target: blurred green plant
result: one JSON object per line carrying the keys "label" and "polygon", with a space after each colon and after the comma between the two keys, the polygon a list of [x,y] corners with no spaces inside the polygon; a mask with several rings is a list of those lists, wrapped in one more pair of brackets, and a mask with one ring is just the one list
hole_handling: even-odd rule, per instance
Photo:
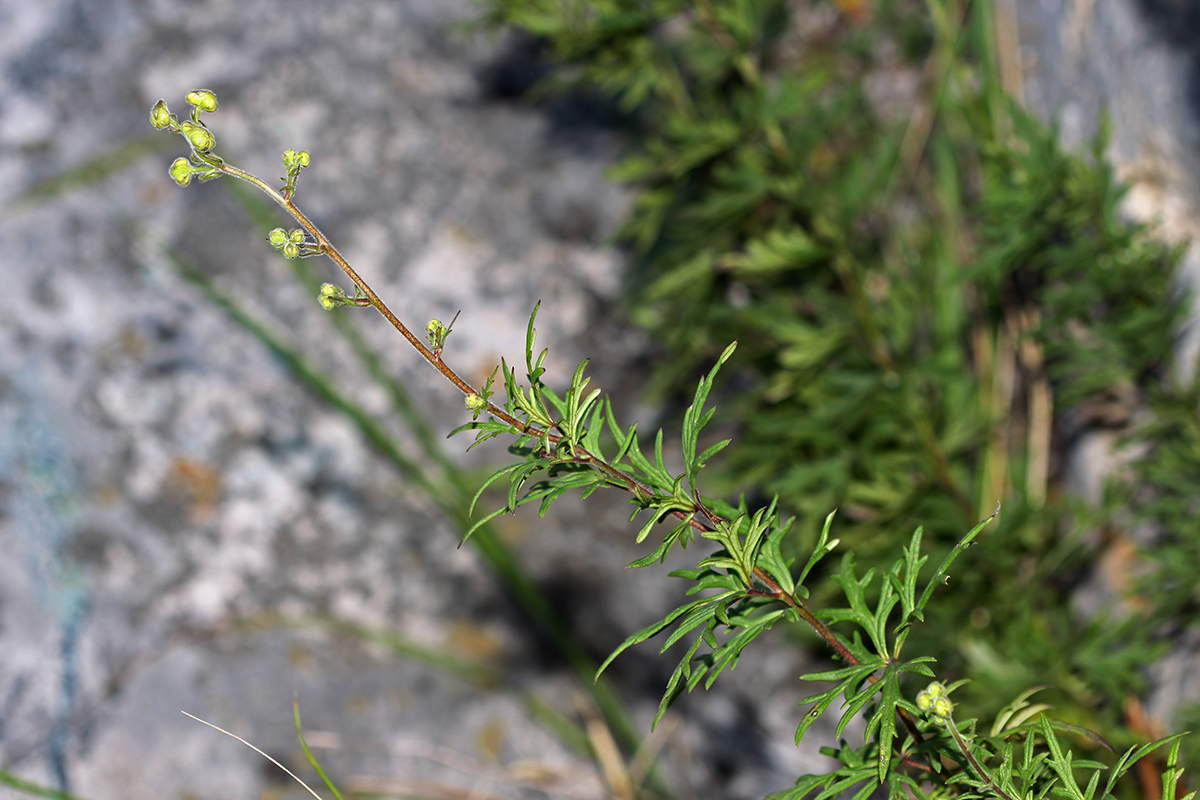
{"label": "blurred green plant", "polygon": [[[654,383],[665,396],[679,396],[731,339],[740,341],[738,364],[716,394],[725,398],[720,429],[735,433],[715,486],[777,500],[798,519],[793,555],[812,547],[827,509],[840,508],[839,534],[864,565],[887,570],[901,532],[921,524],[934,554],[942,553],[1002,499],[1005,511],[987,545],[963,556],[962,574],[913,640],[949,672],[976,680],[970,708],[987,714],[1029,684],[1054,684],[1061,713],[1124,744],[1143,736],[1127,711],[1146,686],[1146,669],[1184,629],[1195,631],[1200,540],[1194,524],[1200,448],[1194,364],[1175,368],[1172,350],[1188,305],[1175,283],[1181,249],[1161,243],[1119,213],[1123,191],[1105,160],[1105,130],[1085,155],[1063,151],[1055,132],[1011,100],[996,26],[1004,23],[989,0],[882,0],[863,2],[482,0],[485,26],[518,30],[541,41],[547,73],[536,92],[585,91],[614,102],[631,127],[632,151],[610,174],[637,188],[635,206],[618,238],[632,250],[627,312],[670,348]],[[1120,434],[1127,480],[1110,485],[1099,508],[1071,495],[1064,486],[1071,446],[1095,430]],[[1126,594],[1085,615],[1068,601],[1097,571],[1105,550],[1137,556],[1115,559]],[[833,572],[817,568],[811,590],[822,601],[843,591]],[[1154,538],[1136,548],[1132,531],[1148,520]],[[883,89],[917,87],[903,98]]]}
{"label": "blurred green plant", "polygon": [[[838,697],[843,703],[836,738],[856,716],[867,720],[863,743],[826,749],[841,765],[825,774],[805,776],[777,798],[834,797],[852,789],[857,800],[886,785],[890,797],[1043,797],[1050,793],[1086,800],[1096,796],[1104,770],[1108,775],[1101,796],[1114,795],[1121,777],[1144,755],[1173,742],[1164,778],[1164,794],[1174,797],[1180,734],[1130,746],[1112,767],[1078,758],[1059,741],[1056,729],[1104,741],[1074,724],[1045,717],[1048,706],[1028,703],[1029,689],[998,711],[988,733],[979,733],[976,718],[957,723],[949,696],[961,683],[928,682],[912,702],[904,694],[913,689],[905,674],[935,678],[929,653],[902,658],[902,652],[923,624],[935,592],[949,581],[949,570],[1000,509],[943,549],[940,567],[924,579],[923,530],[919,527],[895,560],[873,553],[875,565],[860,576],[855,551],[846,552],[838,569],[826,568],[823,561],[840,543],[829,538],[834,515],[828,514],[817,538],[808,545],[774,500],[753,512],[744,496],[736,506],[700,491],[700,473],[731,441],[710,442],[705,431],[715,412],[707,405],[721,367],[732,358],[737,344],[726,346],[698,384],[682,419],[682,473],[668,468],[661,429],[648,456],[642,448],[636,427],[619,426],[610,403],[589,381],[584,360],[565,389],[557,392],[544,379],[546,350],[536,351],[535,308],[528,325],[523,370],[503,362],[481,388],[471,386],[442,358],[450,328],[435,320],[427,324],[428,345],[397,317],[293,202],[299,171],[311,163],[307,154],[289,150],[283,157],[287,174],[282,192],[215,156],[216,138],[199,114],[217,109],[212,92],[192,92],[190,118],[180,121],[161,100],[150,113],[154,127],[182,134],[190,146],[191,158],[176,160],[169,172],[179,185],[228,175],[252,185],[285,210],[300,227],[272,230],[267,239],[289,259],[328,255],[355,285],[354,296],[325,283],[317,294],[324,308],[373,306],[463,396],[472,420],[457,430],[475,432],[474,446],[499,436],[511,437],[518,461],[497,471],[475,495],[476,502],[492,482],[506,481],[506,503],[466,532],[475,536],[493,516],[535,502],[543,515],[554,500],[575,489],[585,498],[600,488],[616,488],[630,493],[631,521],[642,516],[638,542],[660,532],[661,544],[630,567],[660,564],[675,546],[713,542],[694,567],[670,573],[691,582],[695,598],[626,640],[596,674],[628,647],[669,631],[662,650],[690,636],[691,640],[664,692],[657,720],[683,691],[711,685],[726,668],[732,668],[755,638],[776,624],[803,625],[828,646],[842,664],[830,671],[799,676],[805,680],[833,682],[833,686],[804,700],[813,707],[797,723],[796,742]],[[853,330],[872,356],[860,369],[888,367],[900,389],[905,386],[908,359],[902,361],[885,335],[912,316],[898,306],[887,316],[875,311],[888,297],[851,278],[867,274],[850,246],[818,225],[813,238],[833,254],[832,273],[847,294],[840,306],[868,330]],[[968,515],[972,506],[953,493],[955,476],[947,459],[939,491]],[[940,427],[925,423],[928,430],[917,435],[928,456],[941,452]],[[760,74],[752,58],[736,60],[742,78]],[[697,13],[702,25],[712,26],[707,4]],[[1056,341],[1049,335],[1040,345],[1051,354]],[[807,554],[804,568],[795,571],[798,553]],[[750,13],[751,4],[738,3],[733,11]],[[906,425],[919,428],[922,418],[909,416]],[[819,599],[809,588],[827,583]],[[1060,304],[1075,308],[1068,296]]]}

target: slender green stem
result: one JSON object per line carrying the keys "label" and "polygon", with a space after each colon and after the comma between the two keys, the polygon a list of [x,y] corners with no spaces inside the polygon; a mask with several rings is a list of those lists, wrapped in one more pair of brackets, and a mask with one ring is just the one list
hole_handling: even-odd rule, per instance
{"label": "slender green stem", "polygon": [[988,790],[993,792],[1002,800],[1016,800],[995,783],[971,752],[969,746],[961,736],[953,719],[948,718],[946,724],[957,746],[980,779],[986,782]]}

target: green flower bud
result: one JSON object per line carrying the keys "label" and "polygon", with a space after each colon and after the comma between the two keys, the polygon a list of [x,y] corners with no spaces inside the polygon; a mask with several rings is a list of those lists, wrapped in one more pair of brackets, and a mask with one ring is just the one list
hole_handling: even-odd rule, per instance
{"label": "green flower bud", "polygon": [[181,187],[186,187],[191,181],[194,171],[194,167],[188,159],[180,157],[176,159],[172,164],[169,170],[169,173],[173,180]]}
{"label": "green flower bud", "polygon": [[920,710],[924,712],[928,712],[940,698],[944,698],[947,694],[944,685],[937,681],[929,683],[926,688],[919,693],[917,699],[917,705]]}
{"label": "green flower bud", "polygon": [[295,229],[290,232],[290,241],[299,245],[305,241],[305,232],[300,229]]}
{"label": "green flower bud", "polygon": [[321,286],[318,298],[318,302],[327,310],[331,310],[347,302],[347,298],[341,288],[331,283],[325,283]]}
{"label": "green flower bud", "polygon": [[943,696],[936,699],[932,708],[932,713],[936,721],[940,718],[948,720],[953,712],[953,704],[947,697]]}
{"label": "green flower bud", "polygon": [[161,130],[168,127],[171,123],[171,114],[164,100],[160,99],[152,108],[150,116],[151,125],[157,129]]}
{"label": "green flower bud", "polygon": [[284,152],[282,160],[284,165],[289,171],[296,169],[309,167],[310,162],[310,154],[306,151],[296,151],[292,148]]}
{"label": "green flower bud", "polygon": [[268,239],[273,248],[280,249],[288,242],[288,234],[283,228],[276,228],[268,233]]}
{"label": "green flower bud", "polygon": [[425,326],[425,330],[430,334],[433,335],[444,329],[444,326],[439,319],[434,318]]}
{"label": "green flower bud", "polygon": [[198,152],[205,153],[212,149],[215,145],[215,136],[204,126],[185,121],[180,124],[181,131],[188,140],[193,149]]}
{"label": "green flower bud", "polygon": [[208,90],[198,90],[187,93],[186,98],[187,102],[202,111],[209,112],[215,112],[218,106],[217,99],[214,93]]}
{"label": "green flower bud", "polygon": [[470,411],[476,412],[486,407],[487,401],[477,394],[473,393],[466,396],[465,401],[466,408]]}
{"label": "green flower bud", "polygon": [[290,260],[299,257],[300,251],[299,246],[293,242],[287,242],[281,249],[283,256]]}

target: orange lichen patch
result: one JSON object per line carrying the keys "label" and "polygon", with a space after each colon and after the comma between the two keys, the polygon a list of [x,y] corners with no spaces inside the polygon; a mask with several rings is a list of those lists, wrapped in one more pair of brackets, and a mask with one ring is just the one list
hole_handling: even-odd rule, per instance
{"label": "orange lichen patch", "polygon": [[316,666],[316,660],[314,654],[308,646],[298,642],[293,642],[288,649],[288,660],[291,667],[298,671],[310,671]]}
{"label": "orange lichen patch", "polygon": [[355,693],[346,700],[346,710],[349,715],[353,717],[360,717],[368,713],[376,706],[376,699],[370,695],[361,693]]}
{"label": "orange lichen patch", "polygon": [[[1131,730],[1148,740],[1156,740],[1166,736],[1164,728],[1160,721],[1149,716],[1138,698],[1132,696],[1125,698],[1124,709]],[[1166,766],[1159,758],[1141,758],[1136,765],[1136,773],[1145,797],[1162,797],[1162,773]]]}
{"label": "orange lichen patch", "polygon": [[503,753],[506,727],[502,721],[497,719],[492,719],[485,723],[477,730],[475,735],[476,745],[480,753],[487,759],[499,762]]}
{"label": "orange lichen patch", "polygon": [[871,0],[834,0],[834,4],[853,24],[858,25],[864,24],[870,19],[871,13]]}
{"label": "orange lichen patch", "polygon": [[502,638],[494,631],[480,626],[470,621],[462,620],[450,624],[447,633],[447,637],[456,654],[462,657],[484,660],[495,657],[500,651],[502,647]]}
{"label": "orange lichen patch", "polygon": [[171,463],[163,485],[164,494],[185,506],[193,522],[202,522],[210,517],[215,511],[221,492],[221,476],[216,469],[204,463],[176,456]]}
{"label": "orange lichen patch", "polygon": [[1126,611],[1144,615],[1149,612],[1149,602],[1145,597],[1134,592],[1135,578],[1134,573],[1140,566],[1144,567],[1144,561],[1140,558],[1136,544],[1124,534],[1114,530],[1109,532],[1110,538],[1099,559],[1099,568],[1108,586],[1120,599]]}

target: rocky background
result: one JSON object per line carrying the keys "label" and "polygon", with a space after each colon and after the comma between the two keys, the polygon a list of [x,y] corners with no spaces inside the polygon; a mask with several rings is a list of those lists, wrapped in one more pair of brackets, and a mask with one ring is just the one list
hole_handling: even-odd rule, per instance
{"label": "rocky background", "polygon": [[[635,395],[653,348],[613,314],[623,263],[603,242],[627,208],[627,197],[602,176],[621,149],[621,131],[599,110],[575,103],[532,106],[516,97],[530,79],[529,54],[519,42],[483,37],[461,27],[476,11],[466,0],[203,0],[11,0],[0,7],[0,276],[7,300],[0,318],[0,767],[89,799],[253,798],[297,789],[252,751],[180,714],[183,709],[245,737],[290,767],[302,767],[290,713],[296,697],[317,755],[343,784],[454,797],[607,797],[604,775],[531,716],[521,696],[530,691],[581,720],[597,719],[574,679],[435,505],[262,345],[176,272],[178,258],[192,262],[338,381],[346,393],[384,421],[392,415],[387,395],[372,383],[223,181],[177,189],[165,173],[183,142],[148,128],[148,108],[161,97],[180,113],[188,89],[214,89],[222,106],[210,120],[223,156],[268,179],[281,173],[280,152],[307,148],[315,163],[301,178],[300,204],[403,318],[416,326],[461,312],[446,358],[477,379],[504,357],[520,359],[527,313],[540,299],[539,344],[551,347],[550,373],[563,374],[586,355],[626,419],[655,423]],[[1136,184],[1129,213],[1160,221],[1164,236],[1192,237],[1196,221],[1200,15],[1184,0],[1013,0],[1011,34],[1023,95],[1074,143],[1085,141],[1105,105],[1113,118],[1113,163]],[[821,730],[793,749],[799,656],[781,641],[768,658],[748,659],[710,694],[690,698],[659,732],[683,797],[756,797],[788,785],[813,762]],[[600,654],[678,600],[660,573],[623,570],[636,555],[621,497],[606,502],[562,500],[548,523],[527,514],[504,520],[503,535],[590,647]],[[356,326],[412,394],[438,436],[468,419],[459,395],[423,365],[382,321],[361,313]],[[645,732],[668,669],[648,648],[620,660],[614,678]],[[393,652],[366,632],[391,630],[412,642],[490,664],[509,678],[497,689]],[[1194,681],[1195,659],[1184,655],[1162,678],[1162,708]],[[473,470],[504,458],[500,446],[471,452],[464,438],[446,444],[458,463]],[[357,625],[357,635],[284,623],[319,618]],[[69,171],[115,152],[102,175]]]}

